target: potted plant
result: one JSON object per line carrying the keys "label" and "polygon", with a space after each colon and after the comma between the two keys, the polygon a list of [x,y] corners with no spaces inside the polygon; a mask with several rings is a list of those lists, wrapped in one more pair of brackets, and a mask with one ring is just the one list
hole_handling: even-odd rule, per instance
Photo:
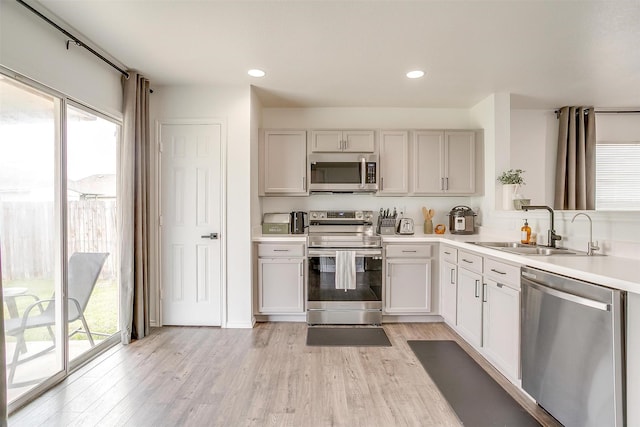
{"label": "potted plant", "polygon": [[503,210],[514,210],[514,200],[516,199],[521,201],[519,205],[523,203],[521,197],[518,192],[520,186],[526,184],[522,175],[525,171],[521,169],[509,169],[498,176],[497,180],[503,185]]}

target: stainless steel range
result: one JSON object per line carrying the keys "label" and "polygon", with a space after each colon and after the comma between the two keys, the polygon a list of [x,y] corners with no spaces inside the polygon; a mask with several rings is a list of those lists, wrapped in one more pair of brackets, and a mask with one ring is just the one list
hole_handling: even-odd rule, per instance
{"label": "stainless steel range", "polygon": [[382,257],[381,238],[374,234],[373,211],[311,211],[309,215],[308,256],[307,322],[311,325],[318,324],[382,324]]}

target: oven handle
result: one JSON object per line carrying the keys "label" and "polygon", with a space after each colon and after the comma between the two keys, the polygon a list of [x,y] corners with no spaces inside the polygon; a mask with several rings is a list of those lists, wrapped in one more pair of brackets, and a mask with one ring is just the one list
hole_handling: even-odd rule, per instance
{"label": "oven handle", "polygon": [[[308,254],[309,257],[315,256],[334,257],[336,256],[336,252],[340,251],[340,249],[309,249]],[[356,253],[356,256],[382,256],[382,249],[354,249]]]}

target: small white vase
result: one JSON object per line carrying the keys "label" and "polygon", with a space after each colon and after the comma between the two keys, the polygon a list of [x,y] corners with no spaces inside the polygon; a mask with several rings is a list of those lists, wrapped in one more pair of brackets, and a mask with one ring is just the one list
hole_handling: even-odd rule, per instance
{"label": "small white vase", "polygon": [[515,210],[513,202],[514,196],[517,191],[519,187],[519,184],[503,184],[502,189],[502,206],[503,210]]}

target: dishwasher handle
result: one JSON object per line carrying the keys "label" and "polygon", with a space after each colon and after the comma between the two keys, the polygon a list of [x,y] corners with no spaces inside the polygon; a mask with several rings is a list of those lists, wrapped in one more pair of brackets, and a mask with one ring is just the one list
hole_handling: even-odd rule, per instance
{"label": "dishwasher handle", "polygon": [[541,285],[523,277],[521,282],[539,291],[556,297],[568,301],[593,308],[603,311],[611,311],[611,304],[609,304],[561,291],[542,285]]}

